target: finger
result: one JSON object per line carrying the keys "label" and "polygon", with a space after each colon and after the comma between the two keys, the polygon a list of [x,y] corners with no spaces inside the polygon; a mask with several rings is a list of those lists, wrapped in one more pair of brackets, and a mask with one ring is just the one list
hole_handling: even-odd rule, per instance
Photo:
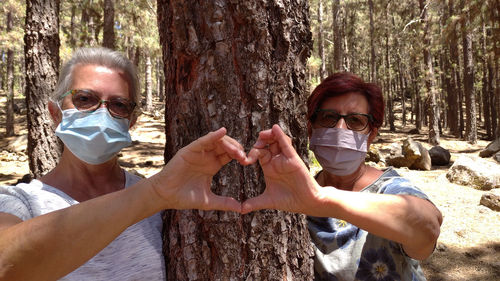
{"label": "finger", "polygon": [[247,200],[241,204],[241,212],[242,214],[246,214],[253,211],[265,209],[274,209],[273,206],[272,201],[265,193],[255,197],[251,198]]}
{"label": "finger", "polygon": [[247,161],[245,165],[254,164],[258,159],[261,165],[262,166],[266,165],[271,159],[271,154],[269,150],[267,149],[262,149],[252,148],[247,157]]}
{"label": "finger", "polygon": [[227,136],[225,136],[217,143],[217,147],[216,152],[218,156],[223,154],[227,154],[229,158],[229,159],[228,163],[231,159],[234,159],[241,163],[245,161],[246,159],[247,158],[242,145],[240,144],[235,140]]}
{"label": "finger", "polygon": [[207,134],[201,137],[193,142],[194,147],[193,148],[201,150],[211,150],[215,148],[216,146],[216,142],[218,141],[226,135],[227,130],[223,127],[215,131],[210,132]]}
{"label": "finger", "polygon": [[256,142],[253,147],[260,148],[264,148],[271,143],[274,142],[271,129],[267,129],[269,130],[266,130],[259,132],[259,136]]}
{"label": "finger", "polygon": [[223,196],[216,195],[212,193],[212,195],[210,196],[206,206],[206,210],[215,210],[228,211],[232,211],[240,213],[241,211],[241,203],[239,202],[235,199],[231,197]]}
{"label": "finger", "polygon": [[253,164],[257,161],[258,161],[260,153],[260,149],[258,149],[254,147],[250,150],[244,163],[244,165],[249,165]]}
{"label": "finger", "polygon": [[297,153],[293,147],[292,144],[290,137],[287,136],[279,126],[280,125],[274,125],[272,128],[273,134],[276,140],[279,144],[279,147],[281,151],[285,156],[289,157],[293,157],[297,155]]}

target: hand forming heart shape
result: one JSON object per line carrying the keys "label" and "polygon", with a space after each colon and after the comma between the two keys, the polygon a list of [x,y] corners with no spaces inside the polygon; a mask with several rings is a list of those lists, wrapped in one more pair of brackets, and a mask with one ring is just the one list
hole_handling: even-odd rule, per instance
{"label": "hand forming heart shape", "polygon": [[[160,172],[151,178],[154,188],[170,209],[229,210],[245,214],[255,210],[266,209],[276,209],[303,213],[310,208],[314,207],[318,199],[319,185],[309,173],[307,168],[291,144],[291,140],[278,125],[274,125],[272,129],[262,131],[253,147],[247,155],[242,145],[232,138],[226,135],[226,128],[221,128],[198,139],[181,149],[177,153]],[[263,170],[267,189],[260,195],[241,203],[234,198],[216,195],[210,189],[212,178],[225,164],[229,163],[232,159],[236,160],[242,165],[250,165],[259,162]]]}

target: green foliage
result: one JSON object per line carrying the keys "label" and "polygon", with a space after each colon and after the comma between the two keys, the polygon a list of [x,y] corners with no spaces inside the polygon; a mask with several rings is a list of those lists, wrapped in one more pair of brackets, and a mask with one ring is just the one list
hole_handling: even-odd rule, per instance
{"label": "green foliage", "polygon": [[[2,27],[0,30],[0,49],[3,50],[11,49],[17,52],[22,51],[24,44],[23,40],[24,32],[25,10],[26,10],[24,1],[8,0],[1,0],[4,2],[0,9],[0,26]],[[6,28],[7,24],[7,15],[9,11],[12,16],[12,30],[8,33]]]}

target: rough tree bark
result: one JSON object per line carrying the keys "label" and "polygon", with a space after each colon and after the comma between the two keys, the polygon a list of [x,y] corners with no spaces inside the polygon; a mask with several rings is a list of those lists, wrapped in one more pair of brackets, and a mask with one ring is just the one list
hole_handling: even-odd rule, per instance
{"label": "rough tree bark", "polygon": [[[158,4],[158,18],[164,62],[166,104],[165,123],[166,137],[165,160],[169,160],[179,149],[199,137],[223,126],[227,128],[228,133],[248,149],[252,146],[260,131],[269,128],[277,122],[293,139],[293,143],[299,154],[307,158],[307,136],[305,119],[306,85],[306,61],[311,51],[311,37],[307,1],[271,0],[245,1],[230,1],[160,0]],[[313,273],[312,250],[304,216],[273,210],[256,212],[243,216],[234,213],[213,211],[172,211],[165,212],[164,249],[169,280],[312,280]],[[265,188],[260,166],[242,167],[232,161],[214,177],[213,188],[215,193],[234,197],[241,201],[259,195]]]}
{"label": "rough tree bark", "polygon": [[[7,99],[5,107],[6,107],[6,136],[11,136],[15,135],[14,120],[14,52],[10,47],[7,51]],[[7,13],[6,27],[6,31],[9,32],[12,30],[12,14],[10,10]]]}
{"label": "rough tree bark", "polygon": [[103,11],[104,9],[103,18],[104,16],[103,23],[104,21],[103,30],[103,46],[108,48],[110,49],[114,49],[115,47],[115,43],[114,20],[114,1],[112,0],[105,0],[104,2],[104,6]]}
{"label": "rough tree bark", "polygon": [[26,93],[28,133],[28,155],[30,171],[36,179],[55,166],[60,156],[61,147],[54,133],[52,121],[47,109],[48,97],[55,87],[58,75],[59,61],[59,48],[60,44],[58,31],[59,27],[59,0],[27,0],[26,5],[26,21],[24,41],[25,45]]}

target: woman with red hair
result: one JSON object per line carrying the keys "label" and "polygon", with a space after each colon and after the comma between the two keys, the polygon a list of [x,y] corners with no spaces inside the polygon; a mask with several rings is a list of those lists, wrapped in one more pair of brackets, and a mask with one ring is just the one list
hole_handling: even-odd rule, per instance
{"label": "woman with red hair", "polygon": [[423,192],[402,177],[393,169],[380,170],[365,164],[364,160],[369,147],[375,138],[382,123],[384,112],[383,96],[378,86],[364,81],[352,73],[338,73],[329,77],[316,87],[308,100],[308,132],[310,140],[310,147],[323,169],[313,178],[293,147],[289,137],[285,135],[278,125],[269,130],[261,132],[257,141],[249,155],[253,159],[258,159],[262,167],[266,182],[266,189],[264,193],[243,203],[242,213],[268,208],[308,214],[308,226],[315,251],[315,280],[426,280],[418,261],[427,258],[434,250],[442,221],[441,213]]}

